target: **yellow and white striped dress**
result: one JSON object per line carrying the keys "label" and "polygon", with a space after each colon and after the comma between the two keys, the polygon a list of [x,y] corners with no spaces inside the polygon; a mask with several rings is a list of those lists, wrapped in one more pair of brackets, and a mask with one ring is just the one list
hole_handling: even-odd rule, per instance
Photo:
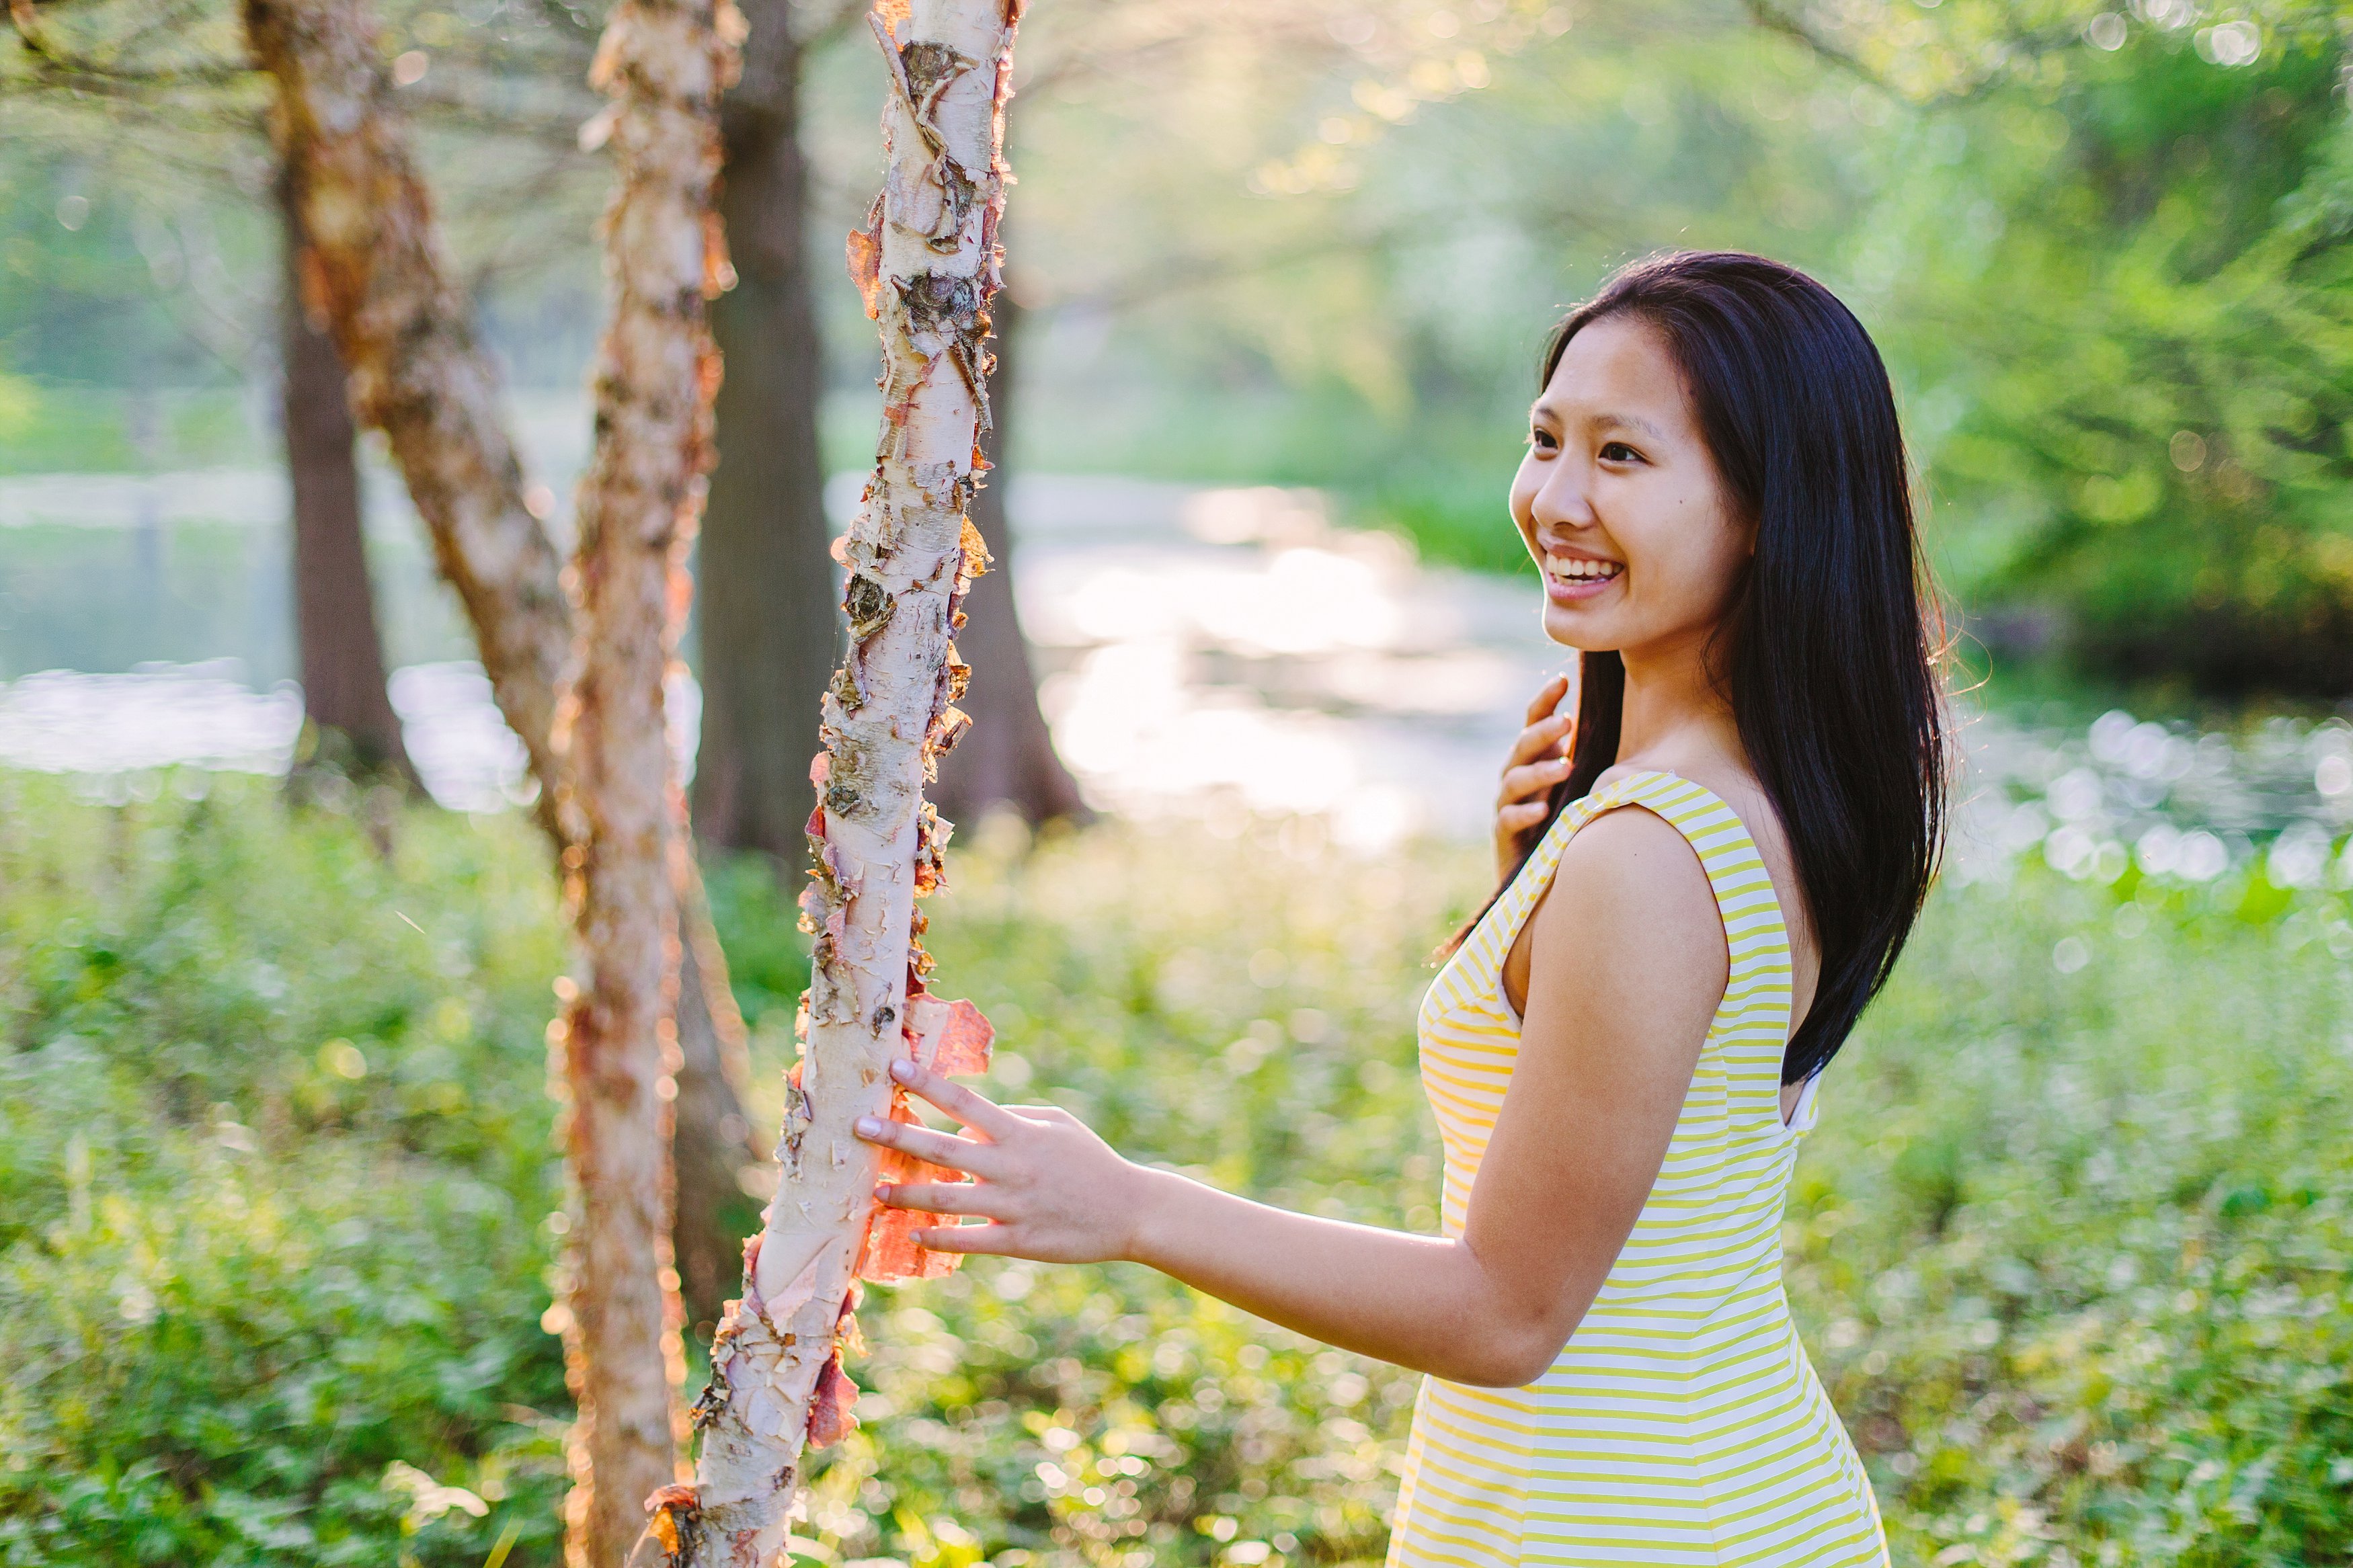
{"label": "yellow and white striped dress", "polygon": [[1712,793],[1679,776],[1651,771],[1616,779],[1564,812],[1514,882],[1437,977],[1419,1011],[1421,1071],[1446,1149],[1442,1228],[1461,1235],[1472,1184],[1512,1074],[1521,1025],[1502,995],[1501,963],[1551,879],[1568,838],[1603,811],[1639,805],[1673,825],[1696,850],[1714,889],[1730,947],[1730,973],[1654,1188],[1598,1298],[1549,1371],[1527,1386],[1502,1391],[1426,1378],[1418,1400],[1388,1559],[1390,1568],[1501,1568],[1504,1565],[1767,1564],[1831,1568],[1887,1563],[1887,1551],[1867,1477],[1796,1335],[1781,1281],[1779,1228],[1799,1141],[1819,1114],[1810,1089],[1789,1126],[1780,1121],[1779,1074],[1793,1000],[1788,932],[1762,857],[1737,816]]}

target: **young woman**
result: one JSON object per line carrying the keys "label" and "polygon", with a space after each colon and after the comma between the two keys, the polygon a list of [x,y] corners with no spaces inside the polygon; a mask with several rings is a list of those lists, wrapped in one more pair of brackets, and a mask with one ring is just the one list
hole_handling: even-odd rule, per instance
{"label": "young woman", "polygon": [[908,1064],[900,1077],[969,1136],[869,1122],[867,1136],[971,1175],[972,1183],[884,1187],[886,1204],[987,1221],[921,1232],[926,1247],[1062,1262],[1134,1259],[1312,1337],[1424,1372],[1389,1558],[1392,1565],[1883,1563],[1887,1553],[1866,1476],[1796,1336],[1779,1278],[1779,1226],[1799,1138],[1815,1123],[1817,1079],[1887,974],[1908,933],[1937,859],[1947,760],[1902,437],[1883,363],[1855,317],[1812,279],[1752,255],[1685,252],[1632,265],[1562,322],[1551,342],[1510,510],[1544,583],[1546,634],[1582,654],[1576,718],[1551,717],[1565,682],[1540,692],[1505,774],[1496,826],[1504,886],[1457,944],[1419,1011],[1422,1075],[1446,1147],[1442,1235],[1405,1235],[1274,1210],[1125,1160],[1056,1108],[1005,1108]]}

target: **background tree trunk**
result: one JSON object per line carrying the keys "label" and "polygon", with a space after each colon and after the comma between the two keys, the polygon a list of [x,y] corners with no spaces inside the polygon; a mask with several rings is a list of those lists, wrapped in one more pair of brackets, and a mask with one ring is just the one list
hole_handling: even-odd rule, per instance
{"label": "background tree trunk", "polygon": [[569,1274],[568,1373],[578,1406],[565,1554],[578,1568],[607,1568],[622,1561],[643,1528],[646,1500],[675,1478],[674,1385],[682,1379],[681,1316],[670,1238],[670,1116],[680,1058],[675,1022],[683,802],[665,732],[663,683],[692,590],[685,568],[710,459],[711,405],[720,369],[705,324],[704,296],[718,289],[726,265],[712,212],[719,94],[733,60],[718,0],[620,0],[611,14],[590,80],[614,96],[615,188],[603,222],[612,302],[595,371],[596,442],[577,497],[577,673],[557,704],[565,818],[579,822],[567,879],[584,973],[561,1032],[570,1102],[566,1142],[583,1219]]}
{"label": "background tree trunk", "polygon": [[350,377],[351,405],[363,422],[384,430],[433,542],[438,567],[463,602],[501,710],[526,747],[545,813],[554,810],[553,703],[571,647],[572,626],[555,550],[523,500],[523,477],[500,407],[497,368],[474,338],[469,310],[446,266],[428,195],[415,167],[367,0],[243,0],[244,28],[257,62],[277,81],[271,124],[282,158],[297,170],[307,250],[305,298],[322,306]]}
{"label": "background tree trunk", "polygon": [[987,380],[993,426],[983,444],[993,471],[972,504],[971,514],[996,564],[975,584],[964,605],[969,622],[957,636],[959,653],[974,672],[970,689],[959,704],[972,716],[972,731],[939,765],[939,777],[932,794],[941,811],[956,822],[974,822],[994,805],[1006,805],[1031,822],[1086,814],[1076,784],[1054,751],[1050,729],[1040,710],[1029,648],[1020,626],[1013,589],[1005,463],[1021,327],[1026,315],[1008,295],[1000,295],[991,309],[995,364]]}
{"label": "background tree trunk", "polygon": [[749,1075],[746,1029],[726,983],[726,968],[700,882],[691,868],[681,908],[679,1000],[675,1016],[680,1051],[672,1159],[675,1184],[672,1242],[687,1318],[697,1339],[707,1342],[742,1272],[742,1240],[759,1229],[761,1200],[746,1190],[747,1173],[763,1172],[768,1158],[744,1110]]}
{"label": "background tree trunk", "polygon": [[298,648],[306,718],[324,731],[322,750],[359,773],[412,778],[397,716],[390,703],[364,547],[363,505],[345,371],[322,316],[315,320],[304,289],[305,250],[298,163],[281,161],[277,182],[284,260],[281,310],[281,416],[290,484]]}
{"label": "background tree trunk", "polygon": [[[255,58],[277,81],[272,123],[284,160],[301,174],[298,195],[313,247],[309,279],[345,362],[356,367],[357,413],[386,434],[446,577],[459,593],[503,716],[523,742],[541,795],[539,816],[572,879],[586,865],[576,825],[558,820],[561,773],[554,752],[554,717],[575,630],[556,551],[522,500],[522,473],[499,404],[496,367],[474,340],[464,299],[451,280],[377,46],[377,27],[364,0],[247,0],[243,16]],[[701,1051],[678,1062],[671,1153],[697,1171],[706,1163],[740,1172],[746,1135],[739,1086],[727,1074],[725,1028],[737,1021],[721,951],[699,896],[686,905],[687,932],[699,962],[681,971],[677,1007],[695,1040],[699,1020],[717,1019],[716,1054]],[[734,1205],[697,1205],[680,1220],[685,1258],[720,1258],[724,1271],[736,1268],[744,1216]]]}
{"label": "background tree trunk", "polygon": [[806,247],[807,166],[798,138],[799,56],[789,0],[745,0],[748,36],[742,78],[722,101],[723,170],[720,203],[737,283],[712,305],[712,330],[728,368],[715,407],[720,448],[698,548],[703,718],[694,788],[694,824],[703,840],[732,848],[759,850],[797,869],[804,856],[809,759],[818,747],[816,704],[839,655],[836,572],[829,559],[818,426],[823,367]]}
{"label": "background tree trunk", "polygon": [[661,1493],[633,1564],[768,1564],[782,1545],[805,1445],[835,1439],[849,1426],[840,1338],[855,1279],[938,1272],[933,1258],[874,1219],[879,1152],[850,1131],[858,1116],[910,1113],[885,1072],[890,1059],[912,1053],[953,1070],[972,1070],[987,1031],[967,1003],[948,1006],[927,994],[913,900],[939,883],[944,837],[923,794],[929,765],[956,740],[964,672],[949,639],[983,551],[968,515],[977,440],[988,423],[982,363],[1003,198],[1002,106],[1009,93],[1013,25],[1008,0],[915,0],[892,20],[871,14],[892,81],[883,122],[888,170],[867,229],[849,239],[851,269],[882,330],[884,418],[865,502],[844,543],[850,646],[824,698],[818,810],[809,822],[819,869],[802,903],[816,935],[805,1042],[778,1146],[779,1185],[713,1348],[712,1382],[694,1408],[704,1436],[694,1483]]}

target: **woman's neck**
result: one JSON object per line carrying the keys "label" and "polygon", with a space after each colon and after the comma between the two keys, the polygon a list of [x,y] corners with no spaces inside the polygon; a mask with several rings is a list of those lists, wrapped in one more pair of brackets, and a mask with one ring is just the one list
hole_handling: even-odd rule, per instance
{"label": "woman's neck", "polygon": [[1624,651],[1625,684],[1617,761],[1641,760],[1669,763],[1702,752],[1738,763],[1744,755],[1730,702],[1708,675],[1704,641],[1674,647]]}

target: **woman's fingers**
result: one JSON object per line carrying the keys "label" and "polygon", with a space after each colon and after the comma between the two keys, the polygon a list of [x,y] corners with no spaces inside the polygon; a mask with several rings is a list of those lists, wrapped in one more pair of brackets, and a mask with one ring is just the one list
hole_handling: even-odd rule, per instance
{"label": "woman's fingers", "polygon": [[1063,1107],[1049,1104],[1028,1104],[1000,1108],[1010,1113],[1029,1121],[1058,1122],[1064,1124],[1079,1124],[1079,1119]]}
{"label": "woman's fingers", "polygon": [[948,1116],[992,1142],[1002,1142],[1005,1135],[1018,1130],[1018,1121],[983,1096],[948,1078],[902,1058],[890,1064],[892,1079]]}
{"label": "woman's fingers", "polygon": [[892,1120],[867,1117],[857,1120],[853,1131],[864,1141],[905,1152],[934,1164],[984,1177],[993,1176],[1000,1170],[1001,1159],[993,1145]]}
{"label": "woman's fingers", "polygon": [[995,1220],[1006,1217],[996,1196],[987,1184],[975,1183],[922,1183],[914,1184],[882,1184],[876,1188],[878,1200],[890,1206],[928,1213],[973,1216]]}
{"label": "woman's fingers", "polygon": [[1504,806],[1498,811],[1497,826],[1505,833],[1514,835],[1523,833],[1543,822],[1549,810],[1548,802],[1538,801]]}
{"label": "woman's fingers", "polygon": [[1503,775],[1498,803],[1500,807],[1507,808],[1512,805],[1545,795],[1568,773],[1570,763],[1567,757],[1556,757],[1510,768]]}
{"label": "woman's fingers", "polygon": [[913,1232],[913,1238],[918,1246],[933,1251],[976,1255],[1017,1255],[1011,1226],[992,1223],[981,1225],[955,1226],[922,1228]]}
{"label": "woman's fingers", "polygon": [[1574,724],[1573,716],[1564,714],[1545,717],[1533,721],[1518,734],[1508,755],[1506,766],[1520,765],[1556,752],[1561,741]]}
{"label": "woman's fingers", "polygon": [[1552,716],[1555,710],[1567,692],[1567,677],[1564,674],[1556,674],[1547,680],[1531,701],[1526,711],[1526,722],[1532,726]]}

